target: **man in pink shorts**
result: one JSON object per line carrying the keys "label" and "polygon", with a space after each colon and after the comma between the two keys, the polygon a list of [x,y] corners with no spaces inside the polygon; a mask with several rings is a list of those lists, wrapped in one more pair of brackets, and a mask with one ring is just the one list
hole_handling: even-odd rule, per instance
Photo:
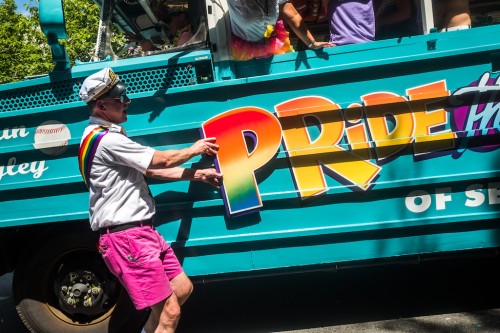
{"label": "man in pink shorts", "polygon": [[202,181],[217,187],[221,185],[222,175],[213,168],[199,169],[186,169],[178,166],[195,156],[202,154],[217,155],[218,147],[214,138],[200,139],[187,149],[160,151],[138,144],[127,137],[123,128],[119,125],[127,120],[127,109],[131,101],[126,94],[126,85],[119,81],[119,77],[108,67],[84,79],[79,96],[86,102],[90,112],[89,124],[84,131],[78,156],[82,176],[89,189],[90,197],[90,220],[91,228],[100,233],[99,243],[105,263],[125,288],[137,309],[151,308],[151,314],[144,328],[145,332],[175,332],[180,316],[180,306],[187,300],[193,289],[192,283],[183,270],[173,251],[153,225],[155,206],[144,176],[165,180],[189,180]]}

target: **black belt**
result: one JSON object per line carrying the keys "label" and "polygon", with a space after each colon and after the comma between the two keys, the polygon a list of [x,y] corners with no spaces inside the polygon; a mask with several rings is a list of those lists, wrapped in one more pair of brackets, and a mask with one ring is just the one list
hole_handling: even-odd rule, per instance
{"label": "black belt", "polygon": [[99,229],[99,233],[102,234],[112,233],[121,231],[136,227],[145,226],[152,226],[153,224],[153,219],[148,219],[148,220],[126,223],[112,226],[108,227],[104,227]]}

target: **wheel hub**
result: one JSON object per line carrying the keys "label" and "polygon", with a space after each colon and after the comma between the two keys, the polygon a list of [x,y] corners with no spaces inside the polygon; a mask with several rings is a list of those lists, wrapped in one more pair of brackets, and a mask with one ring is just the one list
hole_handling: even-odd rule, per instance
{"label": "wheel hub", "polygon": [[59,303],[62,309],[66,312],[73,315],[82,314],[89,316],[93,316],[98,315],[104,312],[103,296],[104,292],[101,283],[95,274],[89,271],[83,270],[73,270],[64,275],[59,285],[55,287],[60,291],[58,293]]}

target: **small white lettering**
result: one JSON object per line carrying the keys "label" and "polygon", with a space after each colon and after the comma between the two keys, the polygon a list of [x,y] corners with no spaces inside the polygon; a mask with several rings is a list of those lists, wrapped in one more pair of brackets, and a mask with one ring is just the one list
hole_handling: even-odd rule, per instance
{"label": "small white lettering", "polygon": [[[482,184],[472,184],[466,187],[465,192],[453,192],[451,187],[436,188],[434,195],[431,194],[423,190],[415,190],[409,193],[405,199],[405,205],[408,210],[415,213],[420,213],[424,212],[434,205],[437,211],[449,209],[447,203],[459,198],[465,207],[475,208],[484,205],[496,205],[500,204],[500,182],[493,182],[486,185]],[[462,200],[465,196],[465,200]]]}
{"label": "small white lettering", "polygon": [[48,170],[48,167],[45,167],[45,160],[39,161],[34,161],[30,163],[23,163],[19,165],[15,165],[17,161],[15,157],[12,157],[8,160],[7,165],[0,165],[0,180],[2,180],[4,176],[14,176],[18,174],[27,174],[32,173],[34,179],[38,179],[37,178],[41,177],[44,171]]}
{"label": "small white lettering", "polygon": [[405,200],[405,204],[408,210],[415,213],[420,213],[426,211],[430,206],[432,201],[430,195],[425,191],[421,190],[417,190],[409,193]]}
{"label": "small white lettering", "polygon": [[492,74],[488,73],[484,73],[479,80],[478,85],[477,87],[466,87],[458,89],[457,91],[453,93],[452,97],[457,96],[464,95],[462,94],[479,93],[491,91],[500,91],[500,77],[498,77],[493,85],[488,85],[488,82]]}
{"label": "small white lettering", "polygon": [[492,183],[488,184],[488,190],[489,204],[491,205],[500,203],[500,183],[498,182],[494,182],[496,183]]}
{"label": "small white lettering", "polygon": [[25,127],[23,126],[19,126],[21,127],[15,127],[10,129],[8,128],[3,129],[0,133],[0,140],[5,140],[14,139],[20,137],[24,137],[28,136],[29,132],[27,132]]}
{"label": "small white lettering", "polygon": [[482,193],[483,186],[479,184],[475,184],[468,186],[465,192],[467,199],[464,204],[468,207],[477,207],[483,204],[485,200],[485,196],[483,192]]}
{"label": "small white lettering", "polygon": [[438,210],[442,210],[446,209],[446,202],[451,202],[452,200],[451,196],[452,195],[446,194],[451,192],[451,188],[449,187],[445,187],[447,188],[440,188],[436,189],[436,209]]}

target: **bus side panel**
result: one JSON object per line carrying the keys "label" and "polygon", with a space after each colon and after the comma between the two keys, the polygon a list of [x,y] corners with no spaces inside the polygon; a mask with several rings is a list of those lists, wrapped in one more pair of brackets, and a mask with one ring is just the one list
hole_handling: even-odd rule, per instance
{"label": "bus side panel", "polygon": [[[311,267],[420,254],[500,246],[497,226],[499,194],[498,135],[494,125],[498,108],[498,73],[492,72],[490,56],[500,48],[490,40],[482,42],[481,29],[469,32],[468,41],[476,40],[476,46],[458,52],[448,38],[437,39],[438,53],[427,50],[426,36],[418,36],[416,43],[402,46],[393,45],[385,52],[355,46],[328,50],[330,57],[314,57],[315,69],[296,71],[296,60],[305,54],[286,55],[270,67],[272,75],[198,84],[198,72],[206,71],[209,54],[196,54],[176,58],[174,66],[168,55],[161,55],[74,68],[68,88],[57,90],[48,78],[32,82],[29,89],[41,89],[37,94],[55,96],[51,106],[17,107],[0,114],[4,128],[0,142],[0,227],[7,227],[88,219],[88,194],[79,174],[76,155],[88,115],[85,105],[77,99],[76,93],[84,77],[106,65],[111,66],[129,86],[129,95],[133,100],[128,110],[127,133],[133,139],[157,149],[175,149],[187,147],[204,135],[215,136],[221,148],[217,160],[203,155],[185,163],[183,167],[207,167],[214,164],[224,173],[224,187],[220,190],[198,182],[149,182],[157,204],[156,226],[177,252],[188,274],[194,277],[236,273],[255,274],[274,269]],[[3,96],[28,89],[20,84],[3,88]],[[493,27],[487,29],[489,33],[500,32]]]}
{"label": "bus side panel", "polygon": [[[279,73],[287,61],[271,63],[272,83],[264,76],[234,82],[229,86],[230,108],[206,121],[203,126],[208,135],[220,134],[218,166],[224,174],[225,219],[218,219],[223,210],[201,204],[181,212],[178,221],[159,225],[159,230],[179,248],[187,271],[194,275],[252,271],[316,265],[494,247],[499,245],[498,210],[500,188],[498,164],[500,142],[495,124],[498,113],[498,73],[492,71],[491,56],[497,46],[456,50],[456,36],[436,40],[439,53],[430,53],[425,43],[407,48],[393,48],[389,56],[374,59],[372,64],[362,61],[374,53],[349,53],[351,64],[364,64],[357,67],[316,69],[312,74]],[[256,125],[249,117],[259,118],[262,111],[270,113],[267,130]],[[499,27],[490,27],[487,34],[472,30],[463,33],[471,39],[483,39]],[[282,136],[279,143],[270,138],[277,125],[281,128]],[[242,209],[238,197],[242,193],[252,193],[245,197],[250,203]],[[233,128],[228,128],[224,118],[241,121]],[[272,158],[263,153],[265,145],[271,150],[279,146]],[[297,63],[289,61],[288,68]]]}

